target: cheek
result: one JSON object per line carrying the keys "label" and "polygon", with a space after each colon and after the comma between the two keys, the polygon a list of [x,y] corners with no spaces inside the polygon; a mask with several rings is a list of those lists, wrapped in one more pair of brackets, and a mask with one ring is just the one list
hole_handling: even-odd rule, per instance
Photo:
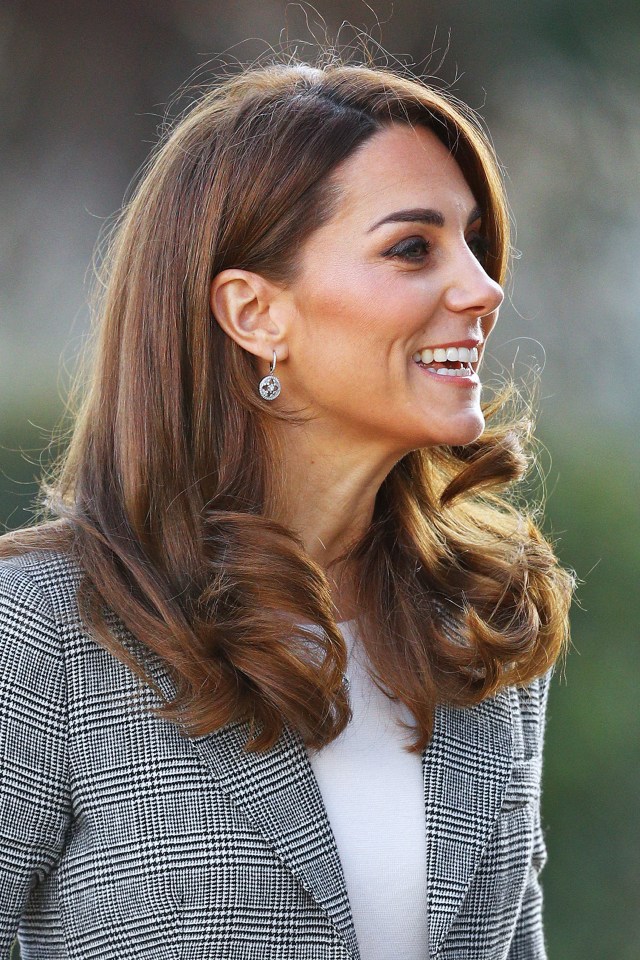
{"label": "cheek", "polygon": [[492,313],[484,317],[480,321],[484,339],[487,339],[495,326],[498,318],[498,312],[497,310]]}
{"label": "cheek", "polygon": [[309,342],[319,349],[324,349],[328,337],[350,352],[362,351],[369,356],[377,347],[385,356],[394,340],[410,339],[429,318],[433,297],[424,284],[412,283],[411,278],[394,274],[376,265],[349,265],[338,262],[325,272],[320,281],[308,283],[298,299],[299,308],[305,318]]}
{"label": "cheek", "polygon": [[304,401],[310,401],[321,409],[345,416],[361,417],[363,396],[374,397],[381,391],[381,377],[385,376],[390,346],[399,335],[398,329],[390,320],[387,304],[381,302],[370,282],[365,282],[355,271],[333,278],[336,282],[317,284],[305,299],[299,302],[302,337],[292,345],[291,356],[296,391]]}
{"label": "cheek", "polygon": [[375,340],[384,338],[384,318],[387,313],[387,307],[367,272],[352,268],[338,267],[319,282],[309,285],[298,299],[298,309],[303,319],[303,328],[305,332],[305,350],[310,349],[316,353],[322,353],[335,351],[348,352],[370,351],[374,345]]}

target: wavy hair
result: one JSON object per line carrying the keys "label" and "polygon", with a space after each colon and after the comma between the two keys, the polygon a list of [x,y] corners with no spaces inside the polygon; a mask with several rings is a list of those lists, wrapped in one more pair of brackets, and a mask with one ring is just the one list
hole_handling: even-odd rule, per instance
{"label": "wavy hair", "polygon": [[[320,67],[278,62],[248,69],[207,89],[162,138],[116,224],[105,263],[92,367],[68,448],[42,486],[40,522],[2,537],[0,556],[40,547],[72,552],[84,574],[78,596],[82,617],[95,639],[157,689],[146,657],[158,655],[174,681],[175,694],[155,710],[198,736],[235,722],[250,721],[249,750],[271,749],[287,723],[297,729],[310,747],[319,748],[338,736],[351,718],[348,696],[341,683],[347,657],[326,572],[306,552],[298,535],[274,519],[273,507],[285,494],[280,483],[275,420],[296,418],[258,398],[256,360],[224,332],[211,313],[208,289],[218,271],[237,266],[285,283],[296,275],[297,253],[305,239],[332,215],[337,197],[331,176],[337,165],[385,124],[395,122],[427,126],[451,150],[483,212],[488,274],[502,284],[509,261],[509,217],[499,164],[478,116],[452,96],[421,80],[387,69],[336,62]],[[534,511],[517,505],[509,488],[527,473],[530,418],[505,414],[505,395],[484,406],[488,424],[481,438],[463,447],[436,446],[413,450],[395,464],[378,490],[371,526],[346,554],[356,576],[358,620],[374,680],[387,695],[406,704],[415,716],[415,737],[408,750],[422,752],[432,736],[436,702],[473,705],[509,684],[525,685],[549,669],[568,641],[568,612],[573,583],[534,521]],[[134,646],[113,628],[112,613]]]}

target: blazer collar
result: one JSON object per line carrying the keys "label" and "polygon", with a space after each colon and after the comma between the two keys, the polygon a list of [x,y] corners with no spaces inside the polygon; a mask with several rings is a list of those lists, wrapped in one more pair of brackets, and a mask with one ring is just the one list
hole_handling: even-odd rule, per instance
{"label": "blazer collar", "polygon": [[267,752],[245,753],[242,748],[249,735],[249,723],[231,724],[208,736],[192,739],[193,744],[215,779],[217,788],[227,793],[248,815],[277,856],[292,872],[323,909],[344,941],[349,952],[356,960],[360,959],[341,862],[317,781],[314,776],[302,737],[287,726],[275,746]]}
{"label": "blazer collar", "polygon": [[434,735],[423,756],[427,854],[427,902],[430,957],[438,958],[451,924],[459,912],[499,813],[511,771],[513,752],[512,701],[509,689],[505,688],[499,694],[472,707],[462,708],[443,705],[436,709]]}
{"label": "blazer collar", "polygon": [[[513,748],[510,693],[507,688],[494,697],[470,708],[437,706],[433,738],[422,756],[424,784],[427,848],[427,902],[430,957],[437,958],[475,872],[499,812],[511,768]],[[207,736],[189,738],[219,788],[247,813],[269,846],[325,911],[354,960],[360,959],[342,865],[320,791],[301,735],[287,727],[274,747],[265,753],[246,753],[242,748],[249,734],[248,723],[230,724]]]}

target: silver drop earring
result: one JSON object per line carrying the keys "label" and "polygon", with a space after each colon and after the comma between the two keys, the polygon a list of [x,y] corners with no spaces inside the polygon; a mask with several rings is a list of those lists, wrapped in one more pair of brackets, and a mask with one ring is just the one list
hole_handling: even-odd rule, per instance
{"label": "silver drop earring", "polygon": [[274,349],[272,362],[270,366],[269,374],[260,381],[259,388],[260,395],[266,400],[273,400],[278,397],[281,391],[281,385],[278,377],[273,375],[277,361],[275,349]]}

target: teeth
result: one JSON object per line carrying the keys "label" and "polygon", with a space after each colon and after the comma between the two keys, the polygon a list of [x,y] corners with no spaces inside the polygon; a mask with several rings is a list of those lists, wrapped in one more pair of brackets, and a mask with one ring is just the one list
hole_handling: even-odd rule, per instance
{"label": "teeth", "polygon": [[473,363],[477,362],[479,356],[477,347],[468,348],[464,347],[449,347],[447,348],[438,348],[434,349],[426,348],[421,351],[417,351],[412,358],[415,361],[428,365],[434,362],[444,362],[448,361],[452,362]]}
{"label": "teeth", "polygon": [[474,373],[470,367],[465,367],[449,369],[444,367],[436,369],[435,373],[440,376],[467,377]]}

